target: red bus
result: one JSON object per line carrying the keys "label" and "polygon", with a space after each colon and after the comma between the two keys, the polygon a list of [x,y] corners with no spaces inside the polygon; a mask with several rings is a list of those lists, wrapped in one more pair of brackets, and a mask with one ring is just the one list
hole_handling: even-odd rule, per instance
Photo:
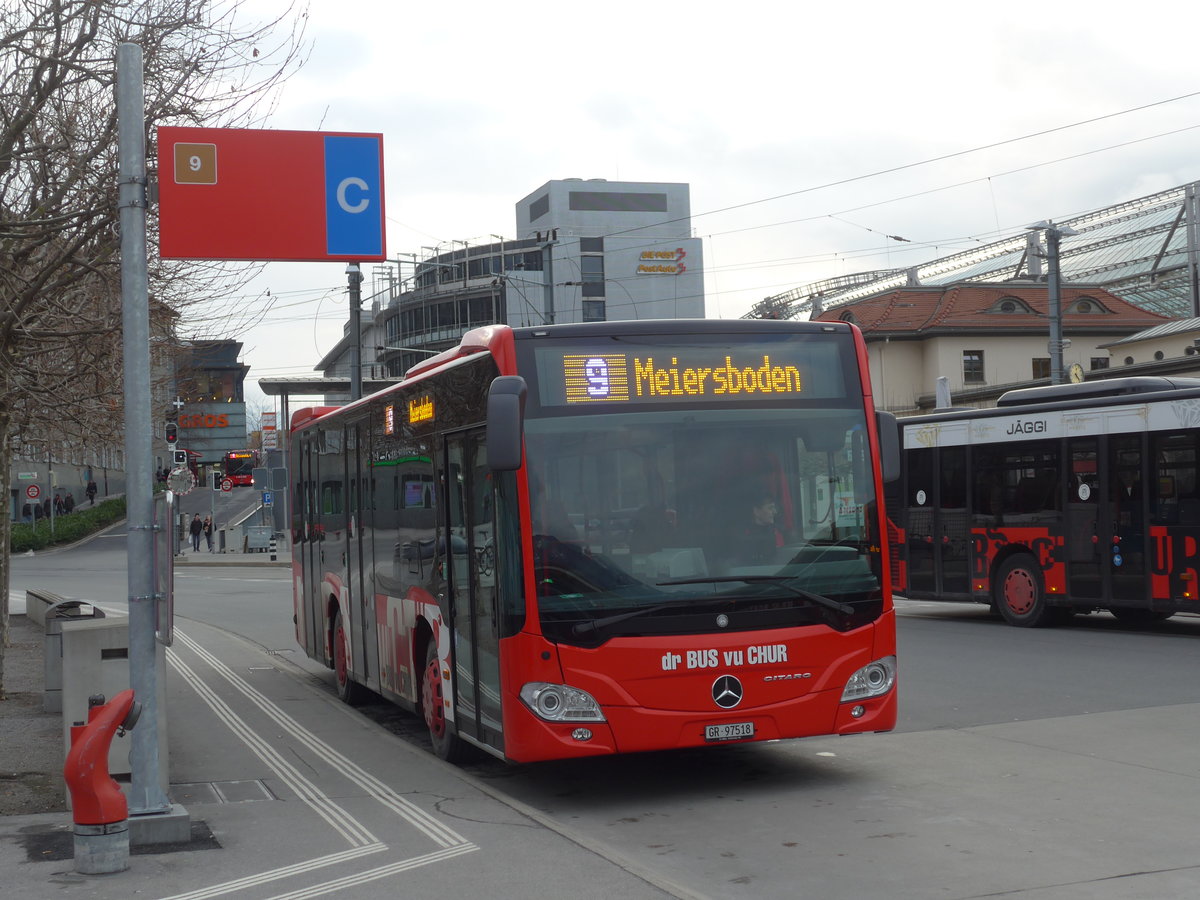
{"label": "red bus", "polygon": [[1107,610],[1125,623],[1146,624],[1183,611],[1200,612],[1197,577],[1200,566],[1200,416],[1200,378],[1126,377],[1012,391],[1002,395],[994,409],[956,410],[900,419],[904,476],[888,486],[894,590],[912,598],[988,603],[1011,625],[1028,627],[1064,623],[1076,614]]}
{"label": "red bus", "polygon": [[873,410],[862,335],[844,323],[682,320],[596,323],[515,329],[498,325],[467,332],[458,346],[412,368],[401,383],[343,408],[300,409],[291,420],[290,466],[296,637],[309,656],[333,668],[339,695],[355,703],[366,688],[424,717],[435,753],[454,760],[466,743],[516,762],[722,743],[889,730],[896,723],[895,628],[882,527],[880,433],[889,470],[898,472],[895,418]]}
{"label": "red bus", "polygon": [[222,472],[225,478],[231,480],[234,486],[253,486],[253,469],[258,466],[258,453],[254,450],[238,450],[226,452],[222,458]]}

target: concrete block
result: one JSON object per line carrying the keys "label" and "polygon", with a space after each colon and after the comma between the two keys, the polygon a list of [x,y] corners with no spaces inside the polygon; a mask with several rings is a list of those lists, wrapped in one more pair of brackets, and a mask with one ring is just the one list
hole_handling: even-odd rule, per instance
{"label": "concrete block", "polygon": [[178,804],[171,804],[169,810],[163,812],[131,816],[128,821],[130,834],[130,844],[134,846],[185,843],[191,840],[191,823],[190,816],[184,807]]}
{"label": "concrete block", "polygon": [[[103,619],[62,620],[62,703],[64,748],[68,753],[71,745],[70,729],[73,724],[87,721],[88,699],[92,694],[103,694],[107,701],[130,686],[128,650],[128,617],[114,616]],[[158,716],[157,726],[160,786],[165,796],[168,788],[169,766],[166,713],[166,682],[165,647],[156,643],[157,702]],[[132,743],[131,733],[113,738],[109,755],[109,773],[115,777],[131,774],[129,754]]]}

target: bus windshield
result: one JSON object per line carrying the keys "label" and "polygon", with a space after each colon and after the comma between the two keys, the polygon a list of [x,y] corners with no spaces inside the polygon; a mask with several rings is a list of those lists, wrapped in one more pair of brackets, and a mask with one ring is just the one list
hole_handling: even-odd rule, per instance
{"label": "bus windshield", "polygon": [[864,415],[861,409],[793,406],[784,408],[654,409],[581,416],[526,419],[526,443],[535,574],[543,632],[555,641],[594,645],[616,635],[711,632],[715,616],[725,614],[731,630],[811,623],[845,630],[876,618],[882,609],[878,542],[867,534],[875,496]]}

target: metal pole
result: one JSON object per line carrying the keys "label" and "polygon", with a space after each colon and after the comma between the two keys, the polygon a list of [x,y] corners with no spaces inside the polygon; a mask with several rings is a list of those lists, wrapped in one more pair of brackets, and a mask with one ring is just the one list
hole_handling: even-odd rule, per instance
{"label": "metal pole", "polygon": [[[496,282],[502,287],[499,293],[502,301],[506,298],[504,284],[506,272],[505,263],[505,242],[503,236],[494,234],[490,236],[498,239],[500,251],[500,263]],[[497,323],[507,324],[507,311],[502,302],[501,309],[497,310],[496,299],[497,291],[493,290],[492,304],[493,308],[493,320]]]}
{"label": "metal pole", "polygon": [[362,394],[361,371],[361,289],[362,274],[358,263],[349,263],[346,268],[349,289],[351,342],[350,351],[350,401],[360,400]]}
{"label": "metal pole", "polygon": [[124,42],[118,46],[116,95],[118,118],[119,181],[118,186],[123,317],[126,486],[128,533],[127,546],[130,684],[142,709],[141,717],[131,734],[129,812],[133,815],[166,811],[171,806],[160,785],[158,686],[156,664],[156,612],[154,558],[152,446],[146,222],[145,126],[142,51],[139,45]]}
{"label": "metal pole", "polygon": [[46,497],[49,501],[49,508],[50,512],[48,517],[49,521],[50,532],[52,536],[55,534],[55,520],[56,512],[55,505],[53,501],[54,489],[54,484],[51,443],[47,441],[47,460],[48,476],[47,493]]}
{"label": "metal pole", "polygon": [[1200,204],[1198,200],[1198,184],[1194,182],[1185,186],[1185,195],[1183,203],[1185,226],[1187,266],[1191,312],[1191,317],[1200,317],[1200,241],[1198,215]]}
{"label": "metal pole", "polygon": [[1062,330],[1063,326],[1061,296],[1059,256],[1059,244],[1061,232],[1052,225],[1046,229],[1048,265],[1048,282],[1050,330],[1049,353],[1050,351],[1051,384],[1063,384],[1063,341]]}
{"label": "metal pole", "polygon": [[553,279],[553,255],[554,241],[552,240],[543,246],[545,287],[544,296],[544,310],[543,317],[546,324],[554,324],[555,318],[554,286]]}

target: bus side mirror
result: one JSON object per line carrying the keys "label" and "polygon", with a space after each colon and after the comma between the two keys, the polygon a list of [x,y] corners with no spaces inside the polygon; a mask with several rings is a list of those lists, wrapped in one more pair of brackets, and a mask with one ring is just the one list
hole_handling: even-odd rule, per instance
{"label": "bus side mirror", "polygon": [[525,380],[519,376],[499,376],[493,380],[489,390],[487,414],[487,455],[488,467],[493,471],[513,471],[519,469],[522,463],[523,437],[523,421],[527,387]]}
{"label": "bus side mirror", "polygon": [[880,462],[883,482],[887,483],[896,481],[900,476],[901,456],[900,452],[899,429],[897,418],[894,414],[884,411],[876,411],[876,421],[880,452]]}

